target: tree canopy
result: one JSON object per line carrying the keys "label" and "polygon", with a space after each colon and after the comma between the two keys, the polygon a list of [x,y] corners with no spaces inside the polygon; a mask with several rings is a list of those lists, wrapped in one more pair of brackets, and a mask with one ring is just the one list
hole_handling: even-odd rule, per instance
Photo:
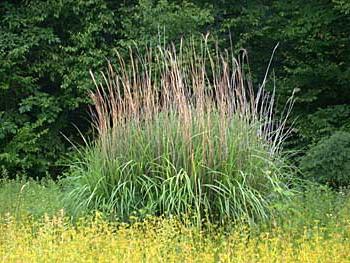
{"label": "tree canopy", "polygon": [[94,87],[88,72],[104,70],[108,60],[114,61],[117,49],[121,54],[131,45],[141,47],[179,41],[183,37],[199,36],[209,32],[223,48],[247,49],[255,83],[261,83],[274,46],[279,42],[279,47],[274,56],[268,85],[276,87],[276,93],[281,106],[294,91],[296,99],[294,114],[297,119],[293,136],[287,145],[292,149],[309,149],[320,140],[339,130],[350,131],[350,34],[350,4],[345,0],[280,1],[276,0],[215,1],[187,0],[140,0],[136,1],[84,0],[5,1],[0,2],[0,169],[18,172],[32,170],[35,177],[46,173],[57,174],[61,172],[60,160],[72,147],[68,140],[79,142],[79,130],[88,138],[91,133],[89,122],[88,107],[91,103],[87,93]]}

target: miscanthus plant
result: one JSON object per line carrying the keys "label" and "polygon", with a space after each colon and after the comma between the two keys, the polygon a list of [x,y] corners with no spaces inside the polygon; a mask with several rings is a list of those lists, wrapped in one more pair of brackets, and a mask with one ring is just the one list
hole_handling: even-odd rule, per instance
{"label": "miscanthus plant", "polygon": [[263,84],[255,93],[247,75],[243,71],[243,63],[234,58],[230,52],[210,52],[204,41],[202,48],[189,47],[149,49],[144,55],[130,51],[130,57],[126,63],[120,56],[117,65],[109,65],[107,73],[102,73],[102,83],[94,80],[97,90],[90,95],[95,103],[92,113],[94,126],[97,132],[97,139],[80,152],[78,159],[72,164],[68,178],[70,190],[66,197],[67,208],[75,215],[95,210],[99,210],[110,216],[124,220],[133,215],[140,217],[147,215],[184,216],[192,218],[198,226],[204,221],[224,223],[228,220],[244,219],[250,222],[269,217],[271,206],[274,201],[289,194],[288,185],[290,170],[282,158],[281,145],[289,131],[284,124],[291,107],[287,107],[283,118],[274,119],[274,96],[265,92]]}

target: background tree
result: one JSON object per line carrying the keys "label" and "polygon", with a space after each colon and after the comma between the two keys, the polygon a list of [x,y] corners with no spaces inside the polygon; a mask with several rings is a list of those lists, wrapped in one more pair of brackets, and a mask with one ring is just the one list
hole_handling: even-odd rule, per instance
{"label": "background tree", "polygon": [[307,149],[324,137],[331,135],[335,130],[349,130],[350,110],[349,104],[350,98],[350,73],[349,69],[350,61],[350,34],[350,9],[346,1],[287,1],[242,1],[238,11],[236,5],[226,5],[220,28],[221,38],[225,45],[229,45],[226,35],[231,32],[233,36],[233,41],[236,48],[244,47],[248,49],[251,65],[255,74],[255,82],[259,83],[263,78],[269,58],[274,46],[279,43],[279,47],[274,57],[273,64],[275,83],[270,78],[270,87],[274,84],[277,90],[277,94],[283,103],[295,90],[296,103],[293,112],[297,120],[295,132],[289,146],[295,149]]}
{"label": "background tree", "polygon": [[286,147],[303,151],[310,149],[320,140],[339,130],[350,131],[350,47],[350,4],[345,0],[280,1],[276,0],[190,0],[135,0],[131,1],[93,0],[78,0],[46,1],[33,0],[29,1],[1,1],[0,6],[0,113],[0,166],[15,173],[24,170],[35,176],[47,173],[54,174],[61,172],[57,162],[63,154],[69,151],[69,142],[63,138],[61,132],[76,143],[80,138],[74,124],[89,137],[88,106],[90,102],[86,93],[93,87],[88,71],[104,70],[107,60],[114,60],[116,49],[124,55],[128,45],[136,45],[141,49],[148,45],[165,44],[205,33],[210,32],[223,48],[247,48],[255,85],[261,83],[273,49],[280,42],[272,64],[274,72],[270,77],[267,85],[271,88],[275,86],[280,105],[284,105],[285,101],[294,91],[296,99],[293,116],[298,118],[293,136]]}
{"label": "background tree", "polygon": [[36,176],[56,168],[55,163],[63,152],[67,150],[68,144],[60,133],[64,133],[69,137],[76,135],[72,123],[85,130],[86,119],[87,92],[92,86],[88,73],[88,69],[97,69],[104,65],[110,49],[118,38],[117,25],[114,12],[110,9],[107,2],[102,0],[80,1],[67,0],[63,1],[6,1],[1,4],[0,35],[0,58],[2,62],[0,68],[0,118],[1,122],[0,133],[0,164],[7,169],[16,171],[20,169],[33,170],[32,174]]}

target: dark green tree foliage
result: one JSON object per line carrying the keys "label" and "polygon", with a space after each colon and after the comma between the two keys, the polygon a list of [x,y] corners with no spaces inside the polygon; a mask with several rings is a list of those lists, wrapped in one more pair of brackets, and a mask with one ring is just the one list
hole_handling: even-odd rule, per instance
{"label": "dark green tree foliage", "polygon": [[350,132],[336,132],[330,137],[319,141],[315,147],[311,148],[301,162],[301,169],[307,179],[310,179],[320,183],[327,184],[334,187],[344,187],[350,185]]}
{"label": "dark green tree foliage", "polygon": [[214,21],[211,9],[206,7],[200,8],[192,3],[188,2],[162,0],[158,1],[148,0],[141,0],[135,5],[130,7],[122,8],[123,17],[122,22],[122,28],[121,32],[124,38],[120,40],[118,44],[121,46],[128,47],[131,45],[135,45],[139,48],[146,46],[155,46],[161,44],[166,44],[172,42],[177,43],[183,38],[189,37],[193,35],[199,35],[204,32],[203,29]]}
{"label": "dark green tree foliage", "polygon": [[[294,91],[296,100],[294,111],[294,116],[299,118],[296,124],[296,134],[291,142],[299,149],[318,141],[324,136],[330,135],[334,130],[341,129],[349,130],[350,72],[350,10],[348,1],[342,0],[328,1],[324,0],[318,1],[245,1],[246,5],[242,4],[239,15],[224,19],[221,29],[223,33],[232,32],[236,47],[246,47],[250,54],[251,65],[256,74],[256,81],[260,83],[263,78],[268,61],[275,44],[280,43],[272,65],[276,73],[276,91],[281,100],[285,101]],[[234,6],[231,10],[237,10]],[[274,82],[270,81],[271,87]]]}
{"label": "dark green tree foliage", "polygon": [[274,45],[280,44],[273,61],[275,81],[270,78],[267,84],[271,87],[275,84],[281,106],[294,90],[296,99],[293,116],[298,118],[290,147],[297,149],[309,149],[321,139],[339,130],[349,131],[350,107],[350,47],[350,6],[347,0],[280,1],[276,0],[237,0],[233,1],[217,0],[131,0],[64,0],[58,1],[50,0],[12,1],[8,0],[0,2],[0,166],[14,172],[31,169],[34,177],[48,171],[56,173],[56,162],[69,147],[69,143],[62,137],[61,132],[77,143],[79,137],[75,125],[88,135],[89,119],[87,107],[89,103],[88,92],[93,87],[88,70],[98,71],[105,69],[107,60],[114,60],[116,48],[123,55],[130,44],[136,44],[140,48],[161,43],[165,44],[192,35],[209,32],[219,40],[221,47],[247,48],[256,85],[262,82]]}
{"label": "dark green tree foliage", "polygon": [[33,169],[32,176],[38,176],[55,167],[54,163],[66,149],[68,144],[60,133],[62,132],[70,137],[75,133],[72,123],[84,130],[86,111],[85,106],[88,102],[87,90],[92,88],[88,70],[97,69],[106,64],[105,59],[108,54],[109,48],[116,39],[116,23],[114,15],[105,1],[100,0],[82,1],[69,0],[61,1],[37,1],[8,1],[1,4],[0,36],[0,124],[0,165],[7,169],[15,171]]}

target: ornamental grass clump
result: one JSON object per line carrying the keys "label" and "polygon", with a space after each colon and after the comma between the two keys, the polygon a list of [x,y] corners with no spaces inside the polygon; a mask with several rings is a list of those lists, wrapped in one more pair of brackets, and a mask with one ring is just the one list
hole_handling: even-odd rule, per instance
{"label": "ornamental grass clump", "polygon": [[97,90],[91,94],[94,104],[92,112],[94,126],[97,132],[97,140],[81,151],[77,161],[72,164],[68,179],[71,189],[67,197],[67,208],[75,215],[96,210],[103,211],[106,215],[126,220],[131,216],[160,215],[181,217],[186,214],[199,226],[203,221],[223,223],[234,220],[243,219],[251,222],[268,218],[274,201],[289,194],[288,185],[290,170],[282,158],[281,144],[290,131],[285,126],[290,107],[286,108],[284,118],[278,120],[274,118],[274,96],[264,91],[264,83],[255,93],[249,78],[243,71],[245,54],[237,61],[230,52],[211,52],[204,42],[201,49],[190,46],[150,49],[143,55],[131,50],[127,61],[118,55],[118,65],[109,65],[107,73],[102,73],[100,82],[92,75]]}

